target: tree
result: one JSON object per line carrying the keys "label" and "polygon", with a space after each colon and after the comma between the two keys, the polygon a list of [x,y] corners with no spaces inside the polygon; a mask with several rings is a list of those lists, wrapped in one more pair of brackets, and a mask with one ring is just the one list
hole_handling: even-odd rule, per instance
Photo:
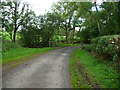
{"label": "tree", "polygon": [[33,48],[34,47],[49,47],[49,43],[52,38],[55,34],[54,32],[59,28],[59,23],[58,19],[59,17],[52,13],[48,13],[44,15],[38,16],[35,15],[34,12],[30,11],[32,12],[29,12],[28,16],[25,20],[23,25],[23,29],[21,31],[21,40],[24,46],[27,47]]}
{"label": "tree", "polygon": [[[54,13],[55,12],[60,15],[60,16],[62,20],[62,25],[61,29],[62,27],[65,31],[65,34],[66,38],[65,36],[66,42],[67,43],[68,43],[69,35],[70,31],[74,28],[75,27],[75,21],[74,24],[73,23],[72,23],[73,19],[75,12],[76,8],[75,10],[76,7],[75,6],[76,3],[72,2],[60,2],[55,5],[53,11],[54,9]],[[74,25],[74,26],[72,29],[72,24]]]}
{"label": "tree", "polygon": [[55,30],[58,30],[60,26],[60,20],[59,16],[58,16],[54,13],[50,13],[48,12],[47,14],[43,16],[41,24],[40,23],[42,35],[41,38],[42,36],[42,42],[43,46],[48,47],[49,45],[49,43],[52,38],[55,34]]}
{"label": "tree", "polygon": [[16,34],[24,19],[23,17],[25,16],[24,12],[25,14],[25,9],[26,5],[24,4],[22,4],[22,9],[20,9],[20,1],[18,0],[14,1],[12,0],[8,1],[6,0],[2,2],[2,27],[6,29],[4,30],[7,31],[9,33],[12,40],[14,43],[16,40]]}
{"label": "tree", "polygon": [[100,6],[100,8],[103,10],[99,11],[100,12],[96,15],[100,18],[99,19],[101,26],[101,35],[103,36],[104,35],[108,35],[119,34],[119,28],[118,30],[119,26],[117,21],[118,19],[118,14],[119,16],[117,8],[118,4],[118,2],[103,2]]}
{"label": "tree", "polygon": [[34,12],[31,10],[29,10],[29,7],[27,11],[25,14],[26,16],[25,15],[24,20],[21,27],[22,29],[20,32],[21,39],[20,39],[22,43],[23,46],[26,47],[34,48],[37,47],[42,47],[40,41],[41,43],[41,32],[38,26],[38,22],[37,19],[38,19]]}

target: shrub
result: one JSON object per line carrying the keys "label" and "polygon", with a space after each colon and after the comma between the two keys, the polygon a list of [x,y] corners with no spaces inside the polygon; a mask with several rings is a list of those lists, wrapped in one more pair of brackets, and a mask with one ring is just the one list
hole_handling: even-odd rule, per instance
{"label": "shrub", "polygon": [[82,41],[84,43],[90,43],[90,30],[89,29],[85,29],[81,31],[79,35],[80,35],[80,41]]}
{"label": "shrub", "polygon": [[111,57],[112,60],[115,61],[120,59],[120,35],[109,35],[111,36],[106,36],[98,37],[94,39],[92,39],[93,45],[92,43],[93,47],[93,50],[99,53],[106,55],[107,57]]}
{"label": "shrub", "polygon": [[19,42],[15,42],[4,40],[3,39],[2,46],[2,52],[4,52],[11,49],[21,47],[18,43]]}
{"label": "shrub", "polygon": [[55,41],[49,41],[49,47],[57,47],[60,43]]}
{"label": "shrub", "polygon": [[85,46],[82,48],[90,52],[91,52],[93,48],[91,47],[93,46]]}

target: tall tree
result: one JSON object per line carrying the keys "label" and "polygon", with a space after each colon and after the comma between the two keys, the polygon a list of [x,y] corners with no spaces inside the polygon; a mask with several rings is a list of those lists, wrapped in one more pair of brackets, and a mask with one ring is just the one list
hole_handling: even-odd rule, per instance
{"label": "tall tree", "polygon": [[[17,41],[16,40],[16,34],[24,19],[23,17],[25,14],[25,7],[26,5],[25,4],[21,4],[19,0],[14,0],[16,1],[11,0],[7,1],[9,0],[5,0],[3,1],[2,2],[2,21],[3,19],[2,24],[3,28],[5,28],[5,31],[9,32],[10,35],[13,42]],[[22,5],[22,8],[20,8],[20,5]]]}

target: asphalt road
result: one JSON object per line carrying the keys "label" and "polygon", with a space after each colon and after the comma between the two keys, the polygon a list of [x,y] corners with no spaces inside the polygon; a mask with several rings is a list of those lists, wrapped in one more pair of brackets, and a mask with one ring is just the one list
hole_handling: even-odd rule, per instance
{"label": "asphalt road", "polygon": [[9,71],[3,75],[3,83],[3,88],[71,88],[70,76],[69,69],[69,58],[72,53],[75,49],[79,48],[79,46],[72,46],[70,47],[65,47],[54,50],[47,53],[41,56],[36,57],[35,59],[31,60],[30,61],[18,66],[15,68]]}

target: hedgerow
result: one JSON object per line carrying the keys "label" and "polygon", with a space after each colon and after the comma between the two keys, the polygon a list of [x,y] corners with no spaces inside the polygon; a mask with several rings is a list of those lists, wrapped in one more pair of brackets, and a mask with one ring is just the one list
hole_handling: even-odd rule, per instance
{"label": "hedgerow", "polygon": [[112,57],[110,58],[114,61],[120,60],[120,35],[108,35],[110,36],[106,36],[98,37],[94,39],[92,39],[92,44],[93,42],[92,47],[93,45],[93,50],[97,52],[107,56],[110,57]]}

